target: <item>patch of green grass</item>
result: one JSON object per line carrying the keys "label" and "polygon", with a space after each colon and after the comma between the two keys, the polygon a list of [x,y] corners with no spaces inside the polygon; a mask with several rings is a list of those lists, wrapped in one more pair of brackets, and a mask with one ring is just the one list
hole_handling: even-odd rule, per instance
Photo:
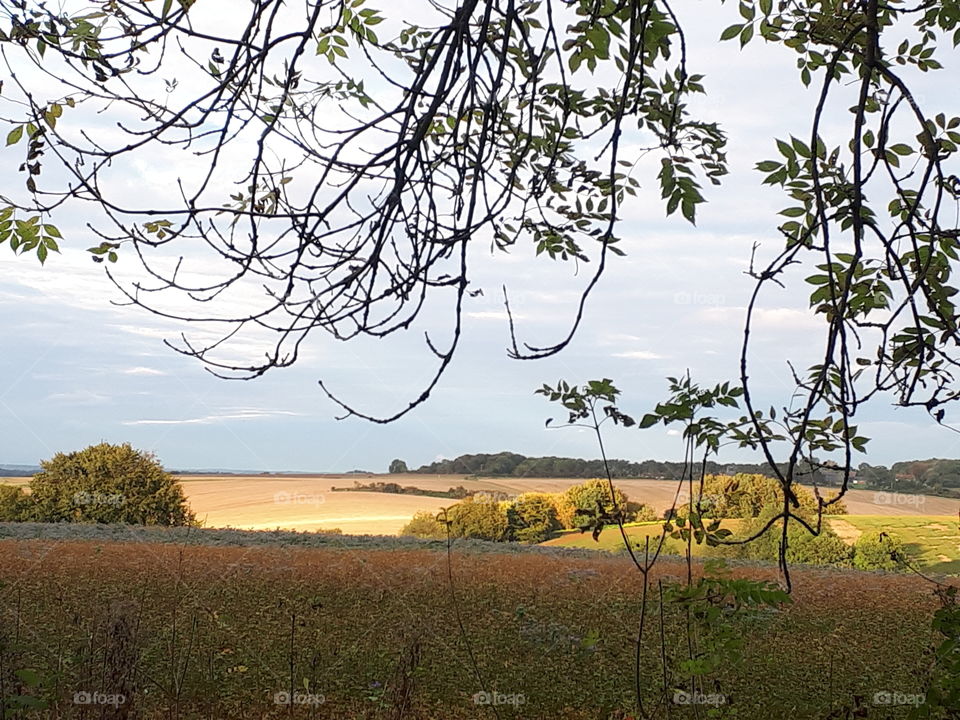
{"label": "patch of green grass", "polygon": [[[577,530],[566,531],[558,537],[545,541],[542,545],[556,547],[567,547],[615,552],[625,552],[623,538],[618,527],[614,525],[604,527],[597,541],[594,541],[590,532],[581,532]],[[645,547],[646,538],[650,538],[651,554],[655,551],[662,532],[663,520],[641,523],[631,523],[624,526],[628,537],[635,548],[642,553]],[[661,553],[672,555],[684,555],[687,542],[674,539],[668,536],[665,540]],[[735,535],[742,520],[736,519],[722,520],[721,527],[730,529]],[[693,555],[709,555],[710,547],[693,543]]]}
{"label": "patch of green grass", "polygon": [[869,516],[849,515],[838,518],[864,532],[873,531],[886,531],[900,536],[904,542],[910,558],[921,570],[945,574],[960,574],[960,526],[955,516]]}

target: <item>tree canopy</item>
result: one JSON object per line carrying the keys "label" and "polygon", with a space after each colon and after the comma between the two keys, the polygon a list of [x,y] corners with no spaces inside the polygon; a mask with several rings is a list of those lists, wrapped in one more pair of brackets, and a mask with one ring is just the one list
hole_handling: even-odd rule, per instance
{"label": "tree canopy", "polygon": [[[55,219],[69,205],[82,205],[100,242],[89,249],[131,303],[162,315],[218,328],[220,336],[198,343],[185,336],[175,347],[221,376],[250,378],[293,363],[305,338],[320,330],[341,341],[410,330],[428,305],[448,312],[448,335],[423,337],[434,371],[404,407],[378,414],[355,408],[323,383],[319,386],[349,414],[388,423],[426,401],[455,355],[460,339],[475,247],[502,253],[531,242],[540,256],[587,273],[576,312],[552,344],[533,345],[521,341],[504,287],[513,358],[539,359],[563,350],[579,327],[587,299],[621,248],[623,212],[643,181],[658,183],[665,212],[694,223],[708,190],[727,174],[726,135],[715,117],[695,117],[690,100],[709,89],[703,74],[688,64],[687,36],[681,19],[667,0],[446,0],[375,7],[366,0],[251,0],[223,14],[221,5],[191,0],[76,0],[61,6],[18,0],[0,9],[0,48],[10,72],[3,89],[7,144],[22,154],[23,191],[0,198],[0,241],[45,261],[64,239]],[[688,378],[670,378],[670,397],[637,424],[684,422],[684,437],[708,457],[727,441],[759,452],[784,487],[786,518],[800,504],[790,487],[817,453],[836,455],[846,490],[854,455],[869,442],[855,420],[866,404],[880,400],[922,409],[940,424],[959,393],[955,380],[960,339],[953,267],[957,263],[960,119],[947,113],[945,95],[923,98],[912,89],[919,75],[941,69],[945,53],[960,42],[959,1],[740,0],[737,22],[716,32],[722,41],[761,42],[795,53],[799,80],[815,94],[803,134],[770,138],[770,156],[755,163],[766,184],[783,190],[785,208],[771,222],[778,245],[754,256],[748,273],[756,283],[745,312],[739,380],[703,388]],[[771,290],[796,282],[799,271],[811,314],[822,321],[822,358],[804,369],[790,365],[790,399],[766,409],[750,390],[756,314]],[[594,381],[582,396],[565,384],[542,390],[581,420],[617,394],[609,381]],[[169,179],[160,198],[129,191],[130,168],[142,167]],[[220,352],[252,335],[271,339],[266,355],[239,362]],[[745,415],[727,425],[700,417],[702,409],[744,405]],[[120,256],[139,266],[140,275],[126,280],[113,271]],[[628,419],[608,403],[608,417]]]}

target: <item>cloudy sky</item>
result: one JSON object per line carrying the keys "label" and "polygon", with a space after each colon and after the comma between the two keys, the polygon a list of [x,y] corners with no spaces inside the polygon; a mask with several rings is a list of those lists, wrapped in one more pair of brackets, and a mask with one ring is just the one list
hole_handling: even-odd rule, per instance
{"label": "cloudy sky", "polygon": [[[355,419],[336,420],[337,408],[320,392],[317,379],[365,413],[391,415],[417,395],[434,367],[421,335],[428,328],[441,337],[445,324],[439,313],[408,334],[341,344],[321,335],[309,339],[297,364],[249,382],[214,379],[197,361],[176,354],[162,343],[197,329],[114,304],[121,296],[83,249],[98,243],[86,227],[83,207],[65,207],[55,220],[64,232],[63,251],[41,268],[33,257],[18,258],[0,245],[0,463],[28,464],[99,441],[124,442],[155,452],[167,467],[329,471],[384,470],[393,457],[414,466],[463,453],[510,451],[531,455],[598,456],[593,437],[577,430],[544,428],[544,420],[561,414],[533,392],[541,383],[611,377],[623,392],[623,409],[639,416],[665,397],[666,377],[689,371],[702,385],[736,379],[744,309],[753,282],[745,274],[754,242],[771,252],[778,247],[776,212],[786,205],[779,192],[762,187],[753,163],[774,156],[773,136],[806,135],[815,98],[798,84],[794,54],[756,44],[741,53],[736,44],[716,42],[722,28],[736,21],[736,8],[691,1],[680,13],[687,27],[691,69],[705,72],[709,96],[698,109],[727,129],[732,173],[721,188],[711,188],[696,229],[678,218],[665,219],[652,172],[638,176],[646,191],[622,213],[625,258],[615,258],[592,298],[576,340],[561,355],[536,362],[511,361],[505,353],[510,337],[500,298],[501,282],[509,287],[521,339],[538,346],[557,341],[566,331],[586,276],[569,266],[535,258],[531,247],[491,256],[485,247],[475,249],[473,285],[485,290],[466,307],[464,339],[457,357],[427,404],[386,427]],[[787,404],[792,390],[786,360],[807,366],[822,346],[822,329],[805,307],[801,273],[793,273],[789,289],[766,292],[757,318],[752,377],[762,404]],[[873,439],[863,460],[876,464],[926,457],[960,457],[960,435],[933,426],[922,412],[894,408],[882,399],[861,418],[861,431]],[[606,441],[611,455],[632,459],[682,460],[682,445],[676,434],[661,427],[645,430],[611,430]],[[153,192],[186,171],[182,166],[153,166],[147,158],[128,179],[129,192]],[[948,68],[920,83],[943,110],[957,112],[959,97],[942,92],[944,79],[957,70],[956,56],[947,55]],[[0,177],[0,195],[19,192],[23,178],[9,171]],[[22,149],[2,150],[4,169],[18,165]],[[747,452],[729,452],[721,460],[759,461]],[[839,106],[831,120],[840,128],[847,116]]]}

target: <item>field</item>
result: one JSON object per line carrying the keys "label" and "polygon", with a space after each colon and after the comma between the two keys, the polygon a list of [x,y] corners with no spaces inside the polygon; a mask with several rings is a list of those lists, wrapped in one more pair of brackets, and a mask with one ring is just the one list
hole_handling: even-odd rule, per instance
{"label": "field", "polygon": [[[851,545],[864,532],[874,530],[891,532],[903,538],[910,560],[926,572],[948,575],[960,575],[960,527],[955,516],[909,516],[845,515],[826,519],[840,537]],[[558,537],[544,542],[543,546],[591,549],[613,552],[623,552],[623,539],[617,527],[605,528],[595,543],[589,533],[566,531]],[[661,533],[662,523],[647,523],[626,526],[628,536],[634,545],[642,550],[646,537],[651,537],[651,549],[654,549]],[[686,544],[668,537],[662,552],[670,554],[683,554]],[[736,533],[739,520],[726,520],[721,524]],[[707,548],[694,545],[693,552],[699,556]]]}
{"label": "field", "polygon": [[[384,481],[442,491],[461,485],[473,491],[497,491],[518,494],[529,490],[560,492],[577,483],[575,479],[545,478],[492,478],[470,479],[462,475],[411,475],[371,475],[359,474],[296,476],[292,475],[216,476],[179,476],[191,506],[207,527],[314,530],[338,528],[349,534],[397,534],[417,510],[435,512],[457,501],[444,498],[364,492],[331,492],[330,487],[352,487],[354,482]],[[929,496],[902,495],[854,489],[844,497],[851,514],[911,517],[919,515],[958,515],[960,500]],[[672,505],[677,489],[677,482],[647,479],[617,481],[617,485],[632,499],[649,504],[660,513]],[[13,478],[0,481],[26,483],[27,478]]]}
{"label": "field", "polygon": [[[30,540],[0,539],[0,582],[4,583],[2,668],[30,668],[36,694],[52,703],[49,709],[21,717],[99,718],[101,709],[73,702],[121,686],[130,700],[120,708],[139,718],[398,718],[394,706],[407,701],[406,720],[437,720],[494,717],[491,708],[475,705],[474,694],[486,690],[513,699],[495,708],[499,717],[562,720],[626,718],[632,713],[632,641],[639,613],[640,579],[622,557],[558,552],[454,552],[451,566],[455,597],[450,594],[446,553],[405,548],[350,550],[280,546],[214,547],[201,545]],[[797,569],[793,603],[779,610],[751,613],[736,622],[746,640],[744,664],[720,673],[718,689],[737,719],[820,718],[858,695],[870,699],[878,692],[919,693],[930,615],[936,604],[927,583],[913,576]],[[643,651],[643,689],[651,707],[660,695],[659,638],[653,633]],[[664,608],[668,653],[679,652],[680,614],[667,604]],[[773,568],[736,566],[734,576],[775,579]],[[667,579],[684,571],[675,561],[663,560],[657,577]],[[869,717],[902,717],[906,711],[879,707]],[[674,706],[670,718],[694,717],[691,707]],[[291,691],[297,705],[275,703]]]}

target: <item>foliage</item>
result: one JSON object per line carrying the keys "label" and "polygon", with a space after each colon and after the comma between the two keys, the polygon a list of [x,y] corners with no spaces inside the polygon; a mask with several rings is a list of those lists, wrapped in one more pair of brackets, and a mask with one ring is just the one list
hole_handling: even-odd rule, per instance
{"label": "foliage", "polygon": [[[699,498],[700,509],[714,518],[745,518],[756,517],[762,513],[765,508],[777,502],[782,495],[781,486],[778,481],[765,475],[739,473],[735,476],[725,475],[705,475],[701,493],[699,485],[695,487],[695,497]],[[800,511],[810,515],[815,515],[817,510],[817,501],[812,492],[802,487],[798,487],[793,489],[800,504]],[[824,514],[833,515],[847,514],[846,504],[841,500],[824,507]],[[684,514],[689,510],[686,504],[679,507],[677,512]],[[831,494],[823,494],[825,502],[831,499]]]}
{"label": "foliage", "polygon": [[418,496],[463,499],[469,496],[473,493],[462,486],[451,487],[447,490],[429,490],[413,486],[402,486],[397,483],[380,481],[376,481],[369,483],[360,483],[355,481],[353,487],[331,487],[331,492],[371,492],[393,494],[420,495]]}
{"label": "foliage", "polygon": [[507,503],[476,496],[471,496],[447,509],[447,520],[450,524],[450,532],[454,537],[473,538],[492,541],[501,541],[507,539],[509,535],[509,522],[506,509]]}
{"label": "foliage", "polygon": [[881,531],[870,531],[863,534],[855,541],[853,563],[856,568],[863,570],[894,570],[902,568],[906,557],[904,543],[898,535]]}
{"label": "foliage", "polygon": [[435,514],[427,511],[417,511],[412,518],[400,531],[399,535],[407,535],[427,539],[446,539],[447,535],[447,529],[445,524],[439,521]]}
{"label": "foliage", "polygon": [[627,500],[624,506],[625,518],[625,522],[652,522],[659,519],[657,512],[649,505],[635,501]]}
{"label": "foliage", "polygon": [[407,465],[403,460],[399,459],[394,459],[389,466],[389,472],[392,474],[400,474],[409,472]]}
{"label": "foliage", "polygon": [[597,512],[597,508],[601,507],[604,511],[612,511],[616,507],[626,510],[628,500],[624,492],[619,488],[615,487],[612,496],[609,482],[605,480],[595,478],[566,489],[565,494],[575,509],[575,513],[580,515],[582,519]]}
{"label": "foliage", "polygon": [[0,521],[5,522],[26,521],[32,519],[32,506],[31,497],[19,486],[0,484]]}
{"label": "foliage", "polygon": [[45,522],[77,522],[122,523],[149,525],[187,525],[196,522],[177,479],[165,471],[151,454],[133,449],[130,444],[116,445],[102,443],[77,452],[58,453],[52,458],[41,463],[42,471],[35,475],[30,485],[36,519]]}
{"label": "foliage", "polygon": [[507,513],[509,525],[509,534],[511,538],[521,542],[536,543],[542,542],[552,536],[560,527],[555,504],[550,493],[529,492],[520,495],[508,506]]}

